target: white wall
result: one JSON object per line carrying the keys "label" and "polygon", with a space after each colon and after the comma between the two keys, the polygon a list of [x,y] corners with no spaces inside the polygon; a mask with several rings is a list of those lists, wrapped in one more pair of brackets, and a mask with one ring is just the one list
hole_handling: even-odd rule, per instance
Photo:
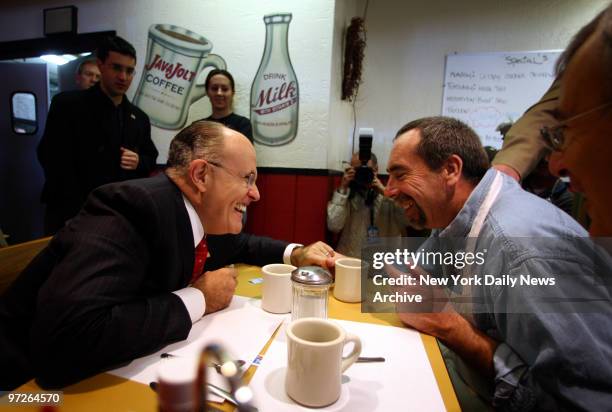
{"label": "white wall", "polygon": [[439,0],[417,1],[387,0],[370,0],[366,18],[367,40],[364,76],[358,99],[357,112],[357,127],[373,127],[375,131],[375,142],[373,148],[379,158],[380,168],[384,171],[395,132],[407,122],[425,116],[441,114],[445,55],[454,52],[479,52],[563,49],[574,34],[608,4],[609,0],[466,0],[459,1]]}
{"label": "white wall", "polygon": [[333,35],[333,42],[331,66],[331,87],[329,91],[330,98],[329,119],[329,139],[327,159],[328,169],[342,170],[342,160],[349,160],[352,152],[353,116],[352,104],[341,99],[342,75],[343,71],[344,41],[348,25],[353,17],[362,15],[365,1],[352,0],[336,0]]}
{"label": "white wall", "polygon": [[[339,100],[340,92],[344,32],[352,16],[363,14],[364,0],[75,0],[70,3],[79,7],[79,32],[111,30],[133,42],[139,55],[144,57],[148,26],[153,23],[166,22],[184,26],[208,37],[214,45],[213,52],[224,57],[237,82],[235,112],[248,116],[250,86],[259,64],[265,39],[264,14],[282,11],[294,12],[289,31],[290,56],[300,85],[300,120],[298,136],[292,144],[276,148],[258,147],[258,163],[262,166],[340,169],[340,160],[348,160],[353,124],[351,105]],[[446,54],[456,52],[520,51],[564,48],[573,34],[607,4],[609,0],[427,0],[370,0],[366,17],[367,43],[363,82],[357,102],[357,127],[372,127],[375,131],[374,150],[384,171],[395,131],[410,119],[441,113],[444,60]],[[65,5],[66,1],[20,0],[4,0],[0,6],[0,41],[42,37],[42,8]],[[210,114],[209,103],[205,98],[192,106],[189,121]],[[174,133],[156,130],[157,140],[162,141]],[[140,79],[137,75],[129,94],[133,94]],[[142,70],[142,57],[138,69]]]}

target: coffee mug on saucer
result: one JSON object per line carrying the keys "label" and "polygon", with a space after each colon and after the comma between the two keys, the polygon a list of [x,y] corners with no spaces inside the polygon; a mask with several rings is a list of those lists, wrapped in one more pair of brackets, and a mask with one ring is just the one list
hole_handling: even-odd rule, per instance
{"label": "coffee mug on saucer", "polygon": [[[285,380],[285,387],[287,395],[299,404],[311,407],[320,407],[332,404],[339,399],[341,391],[341,381],[342,373],[350,367],[358,358],[361,352],[361,340],[355,335],[349,334],[333,321],[319,318],[302,318],[291,322],[286,329],[288,352],[288,362]],[[351,353],[343,358],[343,349],[350,341],[354,344]]]}

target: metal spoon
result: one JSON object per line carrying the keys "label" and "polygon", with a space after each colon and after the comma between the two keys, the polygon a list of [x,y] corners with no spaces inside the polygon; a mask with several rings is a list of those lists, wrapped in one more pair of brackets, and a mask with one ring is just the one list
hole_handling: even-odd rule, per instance
{"label": "metal spoon", "polygon": [[385,362],[385,358],[383,357],[359,357],[356,362],[359,363],[366,363],[381,362]]}

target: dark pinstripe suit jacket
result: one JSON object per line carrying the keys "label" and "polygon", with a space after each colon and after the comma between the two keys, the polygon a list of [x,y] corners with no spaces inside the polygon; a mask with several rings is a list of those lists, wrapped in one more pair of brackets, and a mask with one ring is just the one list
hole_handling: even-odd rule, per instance
{"label": "dark pinstripe suit jacket", "polygon": [[[192,230],[180,191],[165,174],[156,177],[106,185],[94,191],[79,214],[53,238],[48,247],[37,256],[0,300],[0,389],[16,378],[22,381],[36,375],[42,385],[51,387],[62,386],[156,350],[172,342],[186,339],[191,327],[190,317],[181,300],[170,292],[187,286],[193,269],[194,254]],[[287,243],[240,233],[240,235],[209,236],[210,257],[205,270],[212,270],[234,262],[246,262],[260,265],[280,261]]]}

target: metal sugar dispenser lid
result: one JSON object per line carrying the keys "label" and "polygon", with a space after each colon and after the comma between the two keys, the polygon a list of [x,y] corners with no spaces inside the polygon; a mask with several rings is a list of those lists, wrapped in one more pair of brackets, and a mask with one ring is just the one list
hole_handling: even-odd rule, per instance
{"label": "metal sugar dispenser lid", "polygon": [[292,291],[293,295],[292,306],[292,320],[309,317],[327,318],[328,292],[332,282],[332,276],[327,270],[317,266],[306,266],[295,269],[292,273]]}
{"label": "metal sugar dispenser lid", "polygon": [[325,287],[331,285],[333,280],[332,276],[329,271],[321,267],[315,266],[305,266],[303,267],[299,267],[293,271],[291,277],[292,281],[306,285],[313,286],[318,286]]}

